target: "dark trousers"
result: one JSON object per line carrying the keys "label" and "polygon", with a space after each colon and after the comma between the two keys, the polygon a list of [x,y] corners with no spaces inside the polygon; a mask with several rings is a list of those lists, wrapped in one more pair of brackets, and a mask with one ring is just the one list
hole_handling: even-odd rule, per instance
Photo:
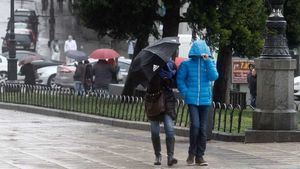
{"label": "dark trousers", "polygon": [[193,155],[199,158],[203,156],[206,149],[207,134],[208,114],[208,110],[209,106],[202,106],[192,105],[188,105],[188,106],[190,117],[191,124],[190,125],[190,138],[189,155]]}

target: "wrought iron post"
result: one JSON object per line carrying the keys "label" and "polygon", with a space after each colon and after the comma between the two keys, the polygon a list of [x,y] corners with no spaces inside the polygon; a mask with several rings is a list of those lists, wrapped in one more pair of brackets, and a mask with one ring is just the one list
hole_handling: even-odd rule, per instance
{"label": "wrought iron post", "polygon": [[10,28],[9,45],[9,50],[8,67],[8,80],[11,81],[17,80],[17,67],[16,50],[15,34],[14,27],[14,0],[11,0],[11,4],[10,11],[11,9],[10,20]]}
{"label": "wrought iron post", "polygon": [[282,13],[284,0],[269,0],[270,4],[272,7],[272,12],[268,18],[267,22],[266,23],[266,29],[267,35],[265,40],[265,44],[261,55],[261,58],[285,58],[290,59],[289,49],[287,45],[286,30],[286,26],[287,24]]}
{"label": "wrought iron post", "polygon": [[266,28],[267,34],[264,47],[260,58],[255,59],[257,74],[257,93],[256,104],[257,106],[253,113],[252,129],[245,132],[245,142],[283,142],[300,141],[300,132],[298,129],[297,116],[297,112],[294,108],[294,94],[293,96],[294,70],[296,67],[296,61],[290,57],[286,36],[286,26],[287,24],[282,13],[283,5],[286,0],[269,0],[269,2],[272,7],[272,11],[266,23]]}

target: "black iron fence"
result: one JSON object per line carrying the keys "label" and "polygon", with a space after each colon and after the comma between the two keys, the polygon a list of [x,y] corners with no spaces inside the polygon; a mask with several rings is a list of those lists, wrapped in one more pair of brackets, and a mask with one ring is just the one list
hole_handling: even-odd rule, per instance
{"label": "black iron fence", "polygon": [[247,93],[246,92],[234,91],[230,91],[230,103],[233,105],[240,105],[241,107],[241,108],[245,109],[247,105],[246,100]]}
{"label": "black iron fence", "polygon": [[[33,86],[21,84],[0,84],[0,102],[6,102],[20,104],[31,105],[49,108],[92,114],[101,116],[126,120],[147,122],[148,120],[144,110],[144,99],[141,97],[114,95],[110,95],[103,91],[97,91],[84,95],[76,95],[73,90],[60,88],[51,89],[50,87],[37,85]],[[245,128],[250,125],[243,125],[248,120],[243,121],[244,115],[247,119],[251,112],[244,111],[244,108],[239,105],[234,106],[230,104],[226,104],[214,103],[213,106],[213,125],[212,123],[213,130],[230,133],[242,133]],[[175,121],[175,126],[185,127],[189,127],[189,119],[187,106],[182,99],[177,99],[176,108],[177,114],[177,118]]]}

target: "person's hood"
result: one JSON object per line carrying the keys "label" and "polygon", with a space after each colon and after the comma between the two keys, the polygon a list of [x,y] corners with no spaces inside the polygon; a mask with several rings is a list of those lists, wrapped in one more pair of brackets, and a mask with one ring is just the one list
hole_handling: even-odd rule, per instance
{"label": "person's hood", "polygon": [[190,50],[188,56],[189,54],[189,58],[201,57],[199,56],[206,54],[211,57],[212,56],[210,50],[208,46],[204,40],[198,40],[194,42],[193,43]]}

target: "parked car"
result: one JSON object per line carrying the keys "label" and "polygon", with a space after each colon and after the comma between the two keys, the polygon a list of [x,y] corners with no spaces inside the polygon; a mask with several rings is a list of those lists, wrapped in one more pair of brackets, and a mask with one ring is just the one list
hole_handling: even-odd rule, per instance
{"label": "parked car", "polygon": [[[31,30],[25,29],[16,29],[15,31],[16,49],[17,50],[24,50],[35,51],[36,49],[36,39],[34,34]],[[3,39],[2,48],[2,53],[7,52],[9,49],[9,37],[10,33],[8,31]]]}
{"label": "parked car", "polygon": [[[73,62],[72,64],[58,66],[57,69],[57,73],[55,79],[54,78],[55,84],[57,84],[58,86],[67,87],[71,87],[71,89],[74,85],[74,83],[73,76],[76,68]],[[123,57],[119,57],[118,60],[118,64],[120,68],[119,74],[118,76],[122,77],[122,81],[120,81],[120,83],[124,83],[128,74],[128,71],[131,63],[131,59],[126,59]],[[89,60],[92,65],[94,64],[99,60],[93,59],[89,59]]]}
{"label": "parked car", "polygon": [[0,83],[3,82],[5,82],[7,79],[7,64],[8,66],[7,58],[1,55],[0,56]]}
{"label": "parked car", "polygon": [[38,28],[38,17],[35,12],[34,10],[26,9],[16,9],[15,12],[15,16],[14,18],[15,22],[24,22],[32,24],[33,28],[34,28],[34,32],[37,32]]}
{"label": "parked car", "polygon": [[38,22],[38,16],[36,14],[35,10],[20,8],[15,10],[15,15],[22,15],[29,16],[34,20],[32,21]]}
{"label": "parked car", "polygon": [[[34,26],[33,28],[32,24],[24,22],[15,22],[14,24],[14,28],[17,29],[26,29],[31,30],[34,34],[35,37],[37,37],[37,32],[34,31]],[[11,23],[9,22],[7,25],[7,30],[5,31],[9,32],[11,27]]]}
{"label": "parked car", "polygon": [[[33,61],[32,63],[35,67],[37,69],[37,73],[42,76],[37,79],[37,83],[47,85],[47,82],[45,83],[41,83],[41,79],[39,78],[43,78],[45,75],[46,74],[41,74],[42,71],[45,71],[46,73],[50,73],[52,72],[50,68],[50,67],[52,66],[56,67],[54,68],[56,74],[57,66],[62,64],[59,62],[54,61],[50,60],[47,60],[45,56],[42,56],[37,53],[33,52],[20,50],[21,51],[16,51],[16,57],[18,60],[22,60],[27,57],[34,55],[35,56],[39,56],[45,59]],[[0,82],[7,79],[7,59],[9,54],[10,53],[6,52],[2,54],[0,58]],[[22,77],[18,77],[18,80],[22,80]],[[49,68],[43,69],[45,67],[49,67]],[[47,77],[47,80],[48,80],[49,77]],[[18,69],[20,68],[18,65]],[[41,68],[42,70],[40,70]]]}
{"label": "parked car", "polygon": [[45,85],[50,87],[53,88],[57,86],[55,82],[56,72],[57,74],[57,69],[58,65],[53,65],[55,66],[48,66],[37,69],[38,77],[37,81],[36,79],[37,84]]}
{"label": "parked car", "polygon": [[298,99],[300,99],[300,76],[298,76],[294,78],[294,96]]}

